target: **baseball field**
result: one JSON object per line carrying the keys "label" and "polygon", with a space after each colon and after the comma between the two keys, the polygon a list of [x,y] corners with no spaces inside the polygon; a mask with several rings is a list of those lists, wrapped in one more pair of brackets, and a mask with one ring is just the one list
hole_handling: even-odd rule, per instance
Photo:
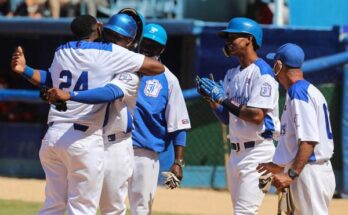
{"label": "baseball field", "polygon": [[[217,215],[232,214],[232,208],[228,191],[221,191],[202,189],[185,189],[167,190],[161,187],[158,190],[153,208],[153,215]],[[44,197],[44,180],[30,179],[21,179],[0,177],[0,215],[7,215],[11,214],[22,215],[27,215],[36,214],[42,204]],[[265,215],[276,214],[277,204],[277,196],[273,195],[267,195],[260,209],[260,215]],[[346,215],[348,207],[348,199],[333,199],[330,208],[330,214],[335,215]]]}

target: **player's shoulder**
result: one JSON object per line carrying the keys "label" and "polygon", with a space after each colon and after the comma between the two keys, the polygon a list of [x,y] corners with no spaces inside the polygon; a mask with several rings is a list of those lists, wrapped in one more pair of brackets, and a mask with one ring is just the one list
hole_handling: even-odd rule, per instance
{"label": "player's shoulder", "polygon": [[311,87],[313,86],[312,84],[307,81],[303,79],[304,80],[299,80],[292,85],[288,90],[288,95],[292,101],[293,100],[295,99],[303,101],[308,102],[310,95],[309,91],[315,89]]}
{"label": "player's shoulder", "polygon": [[69,42],[68,42],[59,46],[56,50],[56,52],[63,50],[68,50],[66,49],[73,50],[94,50],[103,51],[112,52],[114,48],[113,44],[109,43],[102,42],[86,41],[71,41]]}
{"label": "player's shoulder", "polygon": [[166,77],[168,81],[178,81],[177,77],[165,66],[164,74]]}
{"label": "player's shoulder", "polygon": [[269,65],[269,64],[265,62],[262,58],[258,58],[254,63],[259,72],[260,77],[261,76],[265,76],[263,75],[269,76],[273,78],[274,78],[274,74],[272,69]]}
{"label": "player's shoulder", "polygon": [[165,68],[164,74],[165,76],[169,86],[180,86],[179,83],[179,81],[177,77],[166,67]]}

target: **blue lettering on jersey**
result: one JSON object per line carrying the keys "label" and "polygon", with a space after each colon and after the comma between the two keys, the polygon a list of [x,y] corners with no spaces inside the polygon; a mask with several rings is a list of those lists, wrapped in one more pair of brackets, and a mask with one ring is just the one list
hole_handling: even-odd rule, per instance
{"label": "blue lettering on jersey", "polygon": [[167,130],[167,123],[165,117],[165,112],[167,105],[169,97],[169,93],[168,82],[164,73],[154,76],[144,76],[141,78],[138,95],[137,103],[134,112],[134,126],[135,128],[132,133],[133,145],[135,147],[142,148],[146,148],[153,151],[157,152],[161,152],[165,150],[170,143],[170,136]]}
{"label": "blue lettering on jersey", "polygon": [[245,103],[246,105],[249,100],[249,98],[241,97],[233,97],[231,98],[230,98],[232,102],[235,102],[239,104],[243,104],[244,105]]}
{"label": "blue lettering on jersey", "polygon": [[[87,71],[83,71],[78,78],[76,83],[73,89],[73,91],[81,91],[88,90],[88,73]],[[59,76],[61,80],[62,79],[66,79],[60,83],[58,87],[60,88],[58,89],[64,89],[64,88],[68,89],[71,87],[72,81],[72,73],[68,70],[62,70]]]}
{"label": "blue lettering on jersey", "polygon": [[300,80],[296,82],[288,89],[288,94],[291,99],[291,100],[296,99],[303,101],[308,102],[309,97],[308,94],[308,88],[310,84],[310,83],[305,80]]}

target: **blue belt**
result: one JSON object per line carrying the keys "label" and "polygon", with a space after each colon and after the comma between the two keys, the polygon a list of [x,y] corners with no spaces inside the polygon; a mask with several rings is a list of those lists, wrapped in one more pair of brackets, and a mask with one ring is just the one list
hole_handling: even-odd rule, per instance
{"label": "blue belt", "polygon": [[255,145],[255,141],[248,141],[250,142],[238,143],[231,143],[231,149],[237,151],[235,152],[239,152],[241,148],[240,145],[241,144],[243,144],[245,149],[249,148],[253,148]]}
{"label": "blue belt", "polygon": [[[129,133],[123,133],[111,134],[106,136],[108,142],[112,142],[117,140],[127,138],[131,136],[131,132],[127,132]],[[105,139],[104,140],[105,142]]]}
{"label": "blue belt", "polygon": [[[76,123],[73,123],[73,126],[75,130],[77,130],[81,131],[86,132],[89,127],[89,126],[84,125]],[[49,122],[48,125],[49,127],[53,126],[54,122]]]}

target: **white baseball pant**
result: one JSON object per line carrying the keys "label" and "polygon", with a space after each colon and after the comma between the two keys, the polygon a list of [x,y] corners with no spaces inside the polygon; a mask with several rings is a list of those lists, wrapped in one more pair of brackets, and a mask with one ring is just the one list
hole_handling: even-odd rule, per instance
{"label": "white baseball pant", "polygon": [[142,148],[134,148],[134,169],[133,174],[130,181],[128,194],[131,210],[132,215],[150,215],[152,212],[152,206],[157,186],[159,171],[159,162],[157,153],[153,151]]}
{"label": "white baseball pant", "polygon": [[104,172],[103,171],[103,164],[104,148],[102,134],[102,130],[89,128],[85,131],[79,130],[79,126],[75,127],[74,123],[54,123],[47,131],[42,143],[39,154],[41,163],[45,172],[46,177],[45,200],[44,207],[39,211],[39,215],[62,215],[66,210],[68,215],[95,215],[97,211],[101,191]]}
{"label": "white baseball pant", "polygon": [[101,197],[100,202],[100,210],[102,215],[122,215],[126,214],[126,205],[125,203],[127,195],[128,187],[128,181],[133,173],[134,161],[132,142],[131,134],[126,134],[126,136],[116,135],[114,140],[110,139],[110,135],[104,137],[105,150],[104,165],[104,179]]}
{"label": "white baseball pant", "polygon": [[236,150],[231,150],[231,152],[228,167],[228,183],[233,205],[234,213],[235,215],[239,215],[243,214],[253,215],[258,214],[258,210],[261,204],[264,197],[264,193],[260,190],[258,186],[259,178],[261,174],[256,171],[256,168],[259,163],[271,162],[275,151],[275,147],[272,140],[266,140],[260,143],[256,143],[254,147],[250,148],[245,148],[243,144],[239,144],[241,149],[237,152]]}
{"label": "white baseball pant", "polygon": [[290,186],[295,207],[295,215],[303,215],[308,214],[325,215],[329,214],[328,207],[329,209],[329,204],[334,194],[336,184],[335,179],[334,173],[330,161],[326,161],[318,164],[306,164],[301,173]]}

